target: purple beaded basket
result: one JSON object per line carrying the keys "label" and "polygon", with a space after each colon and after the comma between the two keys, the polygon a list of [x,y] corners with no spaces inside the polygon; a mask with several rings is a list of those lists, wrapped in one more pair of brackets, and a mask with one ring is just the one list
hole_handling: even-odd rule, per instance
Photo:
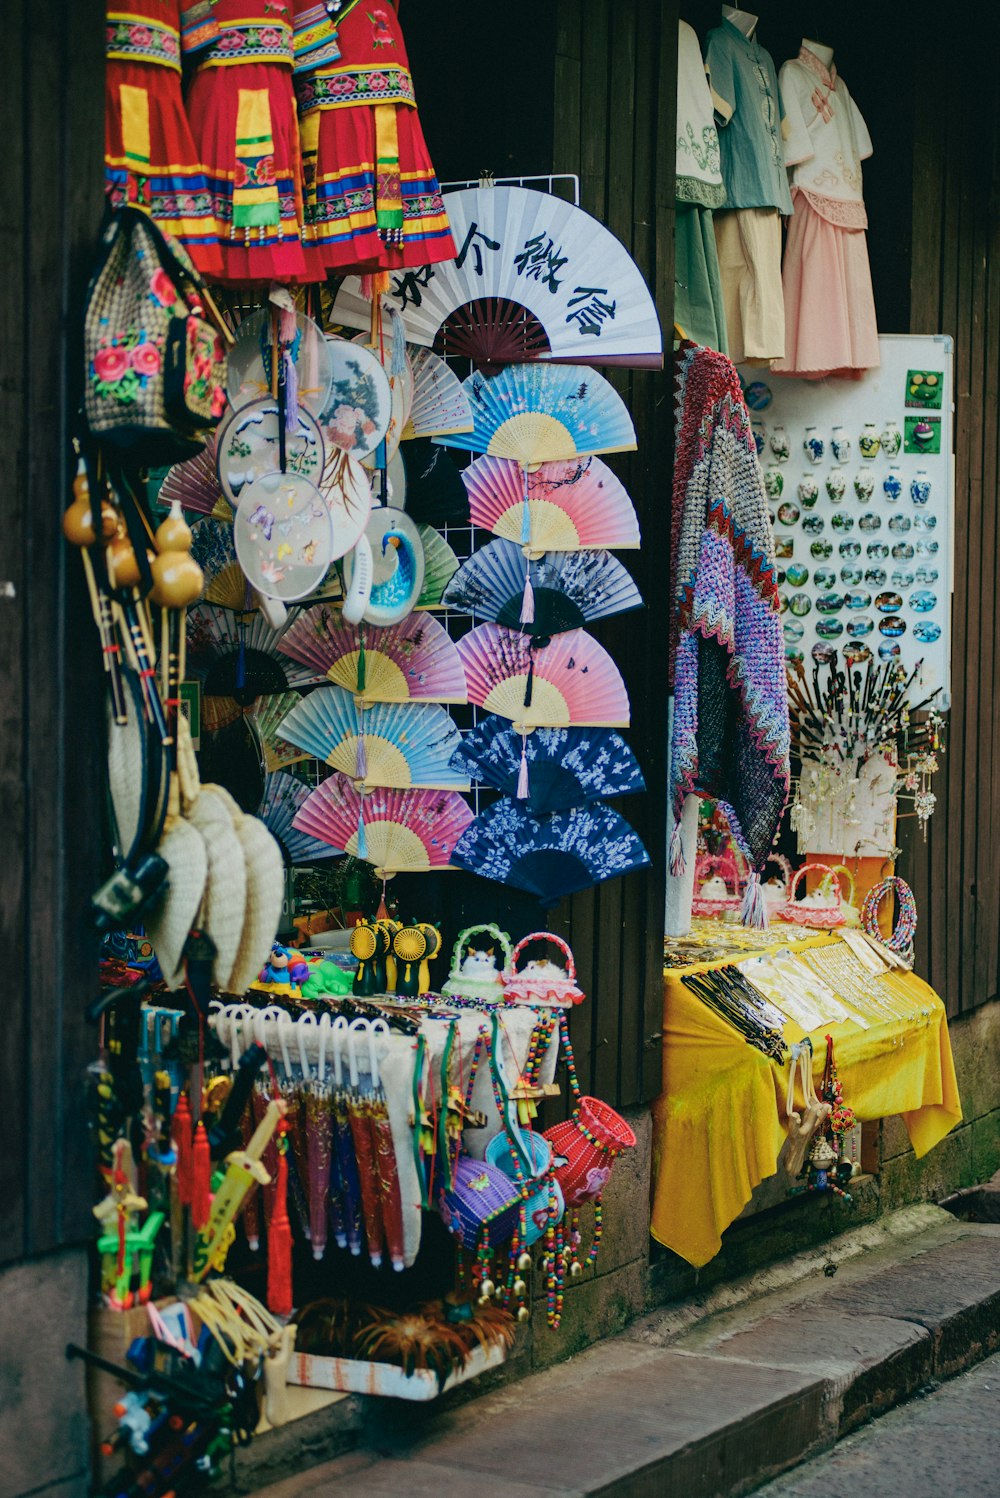
{"label": "purple beaded basket", "polygon": [[510,1240],[518,1227],[521,1195],[518,1186],[493,1165],[464,1156],[457,1160],[452,1189],[442,1189],[439,1194],[438,1207],[442,1219],[451,1232],[461,1239],[465,1247],[474,1250],[479,1246],[485,1229],[489,1246],[494,1247]]}

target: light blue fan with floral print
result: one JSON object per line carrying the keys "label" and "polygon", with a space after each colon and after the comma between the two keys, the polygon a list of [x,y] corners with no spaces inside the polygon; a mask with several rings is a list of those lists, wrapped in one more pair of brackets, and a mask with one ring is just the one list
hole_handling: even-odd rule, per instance
{"label": "light blue fan with floral print", "polygon": [[511,365],[489,378],[477,371],[463,383],[473,415],[473,431],[436,437],[439,444],[516,460],[525,468],[549,461],[565,460],[578,455],[633,450],[636,446],[635,431],[625,403],[607,380],[589,368],[537,362]]}
{"label": "light blue fan with floral print", "polygon": [[299,701],[281,723],[281,736],[314,757],[367,786],[468,790],[469,777],[450,763],[460,743],[460,732],[446,710],[438,705],[407,702],[379,703],[361,707],[354,693],[335,685],[321,687]]}
{"label": "light blue fan with floral print", "polygon": [[650,858],[638,836],[621,816],[600,802],[546,815],[534,816],[506,797],[482,812],[466,829],[452,851],[450,864],[535,895],[547,909],[557,903],[561,898],[612,878],[649,866]]}
{"label": "light blue fan with floral print", "polygon": [[520,800],[523,809],[535,814],[562,811],[581,804],[645,791],[644,777],[633,751],[617,731],[597,728],[538,728],[523,737],[508,720],[492,714],[466,733],[451,757],[452,770],[516,798],[521,774],[522,745],[527,771],[528,795]]}

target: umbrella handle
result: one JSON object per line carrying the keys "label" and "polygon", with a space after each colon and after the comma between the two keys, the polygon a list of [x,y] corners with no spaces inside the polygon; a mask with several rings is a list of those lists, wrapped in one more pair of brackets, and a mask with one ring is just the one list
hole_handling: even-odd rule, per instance
{"label": "umbrella handle", "polygon": [[335,1081],[338,1088],[343,1085],[343,1058],[341,1048],[341,1041],[346,1036],[348,1029],[348,1022],[345,1016],[339,1015],[332,1021],[333,1061]]}
{"label": "umbrella handle", "polygon": [[308,1081],[310,1077],[310,1071],[307,1050],[307,1031],[311,1028],[317,1028],[317,1016],[309,1011],[298,1017],[295,1023],[295,1028],[298,1044],[300,1063],[304,1081]]}
{"label": "umbrella handle", "polygon": [[357,1090],[359,1083],[359,1071],[355,1046],[355,1036],[362,1026],[370,1037],[370,1028],[368,1020],[364,1018],[359,1018],[350,1022],[348,1029],[348,1050],[349,1070],[351,1086]]}
{"label": "umbrella handle", "polygon": [[382,1033],[389,1034],[389,1024],[381,1017],[370,1021],[364,1021],[368,1024],[369,1058],[373,1088],[377,1091],[381,1085],[376,1044],[376,1035]]}
{"label": "umbrella handle", "polygon": [[264,1026],[266,1021],[273,1020],[280,1016],[283,1012],[278,1006],[268,1006],[262,1009],[254,1011],[253,1022],[253,1029],[254,1039],[260,1044],[269,1050]]}
{"label": "umbrella handle", "polygon": [[317,1068],[317,1075],[320,1082],[325,1082],[326,1076],[326,1051],[328,1039],[331,1031],[331,1015],[325,1011],[319,1017],[319,1042]]}
{"label": "umbrella handle", "polygon": [[280,1010],[277,1020],[277,1027],[282,1059],[282,1064],[287,1081],[292,1081],[293,1069],[288,1041],[288,1034],[292,1027],[293,1022],[286,1011]]}

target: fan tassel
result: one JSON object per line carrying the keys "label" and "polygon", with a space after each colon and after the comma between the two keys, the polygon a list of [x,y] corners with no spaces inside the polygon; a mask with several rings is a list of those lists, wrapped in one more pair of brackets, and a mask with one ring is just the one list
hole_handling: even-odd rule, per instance
{"label": "fan tassel", "polygon": [[366,686],[366,675],[365,642],[364,629],[363,625],[359,632],[359,647],[357,669],[357,689],[359,693],[363,693]]}
{"label": "fan tassel", "polygon": [[368,850],[363,805],[363,801],[359,810],[357,837],[357,855],[359,859],[365,860],[368,856]]}
{"label": "fan tassel", "polygon": [[526,753],[526,736],[522,734],[522,744],[518,777],[516,791],[516,798],[520,800],[527,800],[529,796],[529,778],[528,763]]}
{"label": "fan tassel", "polygon": [[358,734],[355,773],[358,780],[363,781],[366,779],[368,771],[367,757],[364,732]]}
{"label": "fan tassel", "polygon": [[380,903],[376,915],[376,921],[389,920],[389,912],[386,901],[386,882],[383,878]]}
{"label": "fan tassel", "polygon": [[520,617],[520,623],[525,624],[533,624],[535,619],[535,608],[534,593],[530,575],[530,569],[526,568],[525,579]]}
{"label": "fan tassel", "polygon": [[287,1146],[283,1138],[280,1144],[275,1195],[268,1235],[267,1306],[275,1316],[289,1316],[293,1308],[292,1291],[291,1232],[287,1209]]}
{"label": "fan tassel", "polygon": [[523,705],[526,709],[532,705],[533,689],[534,663],[534,658],[532,654],[530,661],[529,671],[527,675]]}
{"label": "fan tassel", "polygon": [[749,877],[741,908],[741,917],[744,926],[758,930],[767,930],[769,926],[767,905],[759,872],[753,871]]}
{"label": "fan tassel", "polygon": [[241,628],[235,667],[235,685],[237,690],[242,690],[246,683],[246,653],[245,640]]}
{"label": "fan tassel", "polygon": [[376,273],[363,276],[361,280],[361,294],[367,300],[374,302],[376,298],[388,292],[391,284],[389,273],[385,270]]}
{"label": "fan tassel", "polygon": [[681,877],[686,871],[686,862],[684,852],[680,818],[675,820],[669,843],[669,872],[672,877]]}
{"label": "fan tassel", "polygon": [[284,355],[285,369],[286,410],[285,415],[285,428],[288,433],[296,433],[299,427],[298,386],[297,368],[291,354],[286,351]]}

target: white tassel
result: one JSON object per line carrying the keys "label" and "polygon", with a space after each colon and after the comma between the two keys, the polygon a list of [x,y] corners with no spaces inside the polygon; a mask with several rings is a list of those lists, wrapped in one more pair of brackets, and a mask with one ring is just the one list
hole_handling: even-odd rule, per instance
{"label": "white tassel", "polygon": [[680,818],[676,818],[669,842],[669,872],[672,877],[682,877],[686,871],[686,862],[684,853]]}
{"label": "white tassel", "polygon": [[522,624],[534,624],[535,616],[534,594],[530,574],[530,570],[526,570],[520,618]]}
{"label": "white tassel", "polygon": [[767,905],[759,872],[753,871],[749,876],[741,908],[742,925],[757,930],[769,930],[769,922]]}
{"label": "white tassel", "polygon": [[527,800],[529,795],[529,780],[528,763],[526,755],[526,736],[522,734],[522,746],[516,792],[516,798],[520,800]]}

